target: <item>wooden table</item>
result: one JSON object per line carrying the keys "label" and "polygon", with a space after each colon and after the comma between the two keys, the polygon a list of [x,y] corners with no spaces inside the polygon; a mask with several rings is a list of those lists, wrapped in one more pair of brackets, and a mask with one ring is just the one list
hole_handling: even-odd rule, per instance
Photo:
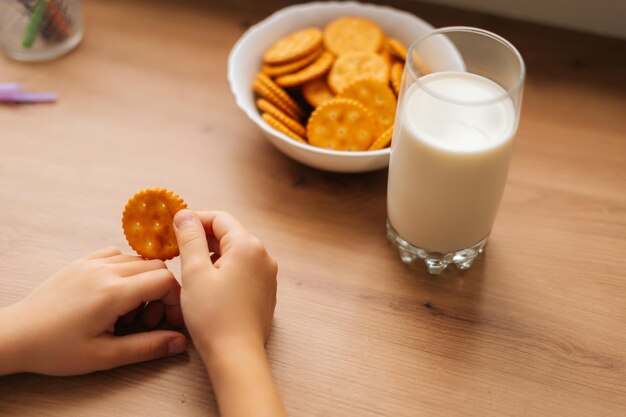
{"label": "wooden table", "polygon": [[[229,209],[260,237],[279,261],[279,302],[268,352],[279,389],[291,416],[624,416],[626,412],[626,174],[626,42],[410,2],[394,2],[438,26],[464,24],[497,31],[518,46],[529,65],[522,118],[508,184],[486,255],[464,274],[452,269],[438,278],[405,268],[384,236],[386,171],[357,175],[328,174],[304,167],[277,152],[236,107],[226,80],[226,58],[232,45],[248,26],[283,5],[284,1],[254,2],[251,8],[235,3],[104,0],[85,2],[86,39],[76,51],[57,61],[33,66],[0,58],[0,81],[19,81],[30,90],[58,90],[62,99],[54,105],[0,107],[0,305],[10,305],[68,262],[89,251],[112,244],[127,248],[120,226],[121,209],[129,196],[144,186],[163,186],[179,192],[194,209]],[[197,352],[191,347],[187,355],[74,378],[21,375],[0,378],[0,416],[216,416],[216,403]]]}

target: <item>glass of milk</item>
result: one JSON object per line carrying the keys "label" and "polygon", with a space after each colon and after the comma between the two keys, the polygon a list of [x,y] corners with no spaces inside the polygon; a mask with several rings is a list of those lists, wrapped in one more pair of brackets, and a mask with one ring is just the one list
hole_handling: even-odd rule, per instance
{"label": "glass of milk", "polygon": [[503,192],[513,151],[513,139],[518,125],[525,72],[524,62],[516,48],[500,36],[484,30],[467,27],[450,27],[437,30],[417,41],[410,47],[405,65],[394,128],[389,168],[387,206],[387,236],[398,247],[402,261],[408,264],[424,261],[430,274],[439,274],[451,263],[462,269],[467,269],[484,249],[495,219]]}

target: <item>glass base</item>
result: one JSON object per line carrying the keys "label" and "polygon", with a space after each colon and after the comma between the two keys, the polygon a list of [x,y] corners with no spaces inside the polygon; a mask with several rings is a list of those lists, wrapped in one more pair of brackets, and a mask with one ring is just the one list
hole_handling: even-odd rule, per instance
{"label": "glass base", "polygon": [[438,275],[446,269],[448,265],[453,264],[460,270],[468,270],[478,255],[484,252],[484,248],[487,242],[487,236],[471,247],[447,253],[432,252],[425,249],[419,248],[404,240],[387,220],[386,229],[387,239],[397,246],[402,262],[412,267],[417,262],[423,260],[430,274],[434,275]]}
{"label": "glass base", "polygon": [[17,61],[30,62],[37,62],[53,60],[69,52],[78,46],[84,36],[81,28],[74,35],[62,42],[57,44],[36,49],[12,48],[3,45],[3,51],[5,55]]}

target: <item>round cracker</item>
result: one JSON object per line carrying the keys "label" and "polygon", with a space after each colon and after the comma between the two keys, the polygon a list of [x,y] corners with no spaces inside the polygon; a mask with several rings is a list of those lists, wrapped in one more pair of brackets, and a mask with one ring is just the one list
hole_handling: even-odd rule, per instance
{"label": "round cracker", "polygon": [[396,95],[399,96],[400,92],[402,77],[403,72],[404,68],[404,64],[399,62],[395,62],[392,66],[390,72],[390,79],[392,87]]}
{"label": "round cracker", "polygon": [[388,146],[391,142],[393,134],[393,126],[391,126],[383,132],[372,144],[368,149],[369,150],[378,150]]}
{"label": "round cracker", "polygon": [[259,99],[256,103],[258,108],[263,112],[271,115],[287,127],[292,131],[298,135],[302,137],[306,137],[306,128],[297,121],[290,117],[270,102],[264,99]]}
{"label": "round cracker", "polygon": [[258,95],[258,96],[263,98],[270,102],[279,108],[284,112],[294,118],[299,119],[299,115],[287,104],[278,96],[274,93],[263,83],[259,80],[255,80],[253,83],[253,89]]}
{"label": "round cracker", "polygon": [[389,67],[383,58],[375,53],[364,53],[359,52],[355,53],[351,53],[340,56],[336,59],[328,76],[328,83],[332,91],[339,94],[343,89],[356,80],[362,78],[371,78],[386,84],[389,82]]}
{"label": "round cracker", "polygon": [[167,260],[179,255],[179,250],[173,226],[173,217],[179,211],[187,207],[186,203],[176,194],[171,191],[160,188],[147,188],[140,191],[130,198],[125,207],[122,218],[122,226],[129,245],[141,256],[146,259],[156,259]]}
{"label": "round cracker", "polygon": [[432,72],[430,68],[429,67],[418,53],[414,50],[412,51],[411,60],[411,64],[418,70],[421,75],[426,75]]}
{"label": "round cracker", "polygon": [[293,139],[297,141],[302,143],[306,143],[305,139],[294,132],[281,122],[270,114],[266,113],[262,113],[262,117],[271,127]]}
{"label": "round cracker", "polygon": [[310,105],[314,107],[318,107],[328,101],[334,98],[334,95],[328,86],[325,78],[318,78],[303,85],[302,92],[305,99]]}
{"label": "round cracker", "polygon": [[323,48],[319,48],[312,53],[302,58],[292,62],[286,64],[280,65],[264,65],[262,68],[262,72],[273,78],[293,73],[309,65],[319,58],[323,51]]}
{"label": "round cracker", "polygon": [[283,88],[278,85],[265,74],[259,73],[256,78],[255,82],[259,82],[265,86],[280,102],[290,110],[288,113],[295,115],[295,118],[299,119],[303,116],[304,112],[302,109],[291,97]]}
{"label": "round cracker", "polygon": [[407,55],[407,49],[402,42],[396,39],[391,38],[387,40],[387,45],[390,51],[394,56],[403,61],[406,61]]}
{"label": "round cracker", "polygon": [[283,76],[276,79],[277,84],[283,87],[292,87],[304,84],[307,82],[320,77],[330,70],[334,59],[333,55],[325,51],[314,63],[295,73]]}
{"label": "round cracker", "polygon": [[382,130],[386,129],[393,125],[396,108],[396,98],[393,92],[389,87],[387,83],[382,83],[372,79],[365,78],[356,81],[346,87],[338,96],[340,98],[346,98],[355,100],[361,103],[373,113],[379,123]]}
{"label": "round cracker", "polygon": [[394,56],[391,53],[388,46],[387,47],[386,42],[378,53],[385,61],[389,67],[390,67],[395,60]]}
{"label": "round cracker", "polygon": [[322,33],[320,29],[316,28],[306,28],[286,36],[280,39],[265,52],[263,59],[266,64],[275,65],[279,65],[299,59],[308,55],[320,47],[322,40]]}
{"label": "round cracker", "polygon": [[324,30],[323,37],[323,42],[326,49],[336,55],[341,55],[354,52],[369,52],[374,53],[381,49],[384,42],[384,35],[381,29],[374,23],[366,19],[359,17],[343,17],[330,22]]}
{"label": "round cracker", "polygon": [[378,129],[376,120],[371,112],[357,101],[343,98],[335,98],[318,107],[312,114],[307,125],[307,134],[310,145],[336,150],[351,150],[355,151],[368,149],[376,138]]}

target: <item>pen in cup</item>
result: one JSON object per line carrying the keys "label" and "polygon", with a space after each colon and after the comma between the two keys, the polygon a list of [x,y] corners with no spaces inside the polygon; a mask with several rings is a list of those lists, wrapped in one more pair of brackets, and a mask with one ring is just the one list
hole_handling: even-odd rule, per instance
{"label": "pen in cup", "polygon": [[0,44],[5,54],[14,59],[26,61],[41,61],[55,58],[71,50],[81,41],[83,33],[80,12],[80,0],[1,0],[0,5]]}

